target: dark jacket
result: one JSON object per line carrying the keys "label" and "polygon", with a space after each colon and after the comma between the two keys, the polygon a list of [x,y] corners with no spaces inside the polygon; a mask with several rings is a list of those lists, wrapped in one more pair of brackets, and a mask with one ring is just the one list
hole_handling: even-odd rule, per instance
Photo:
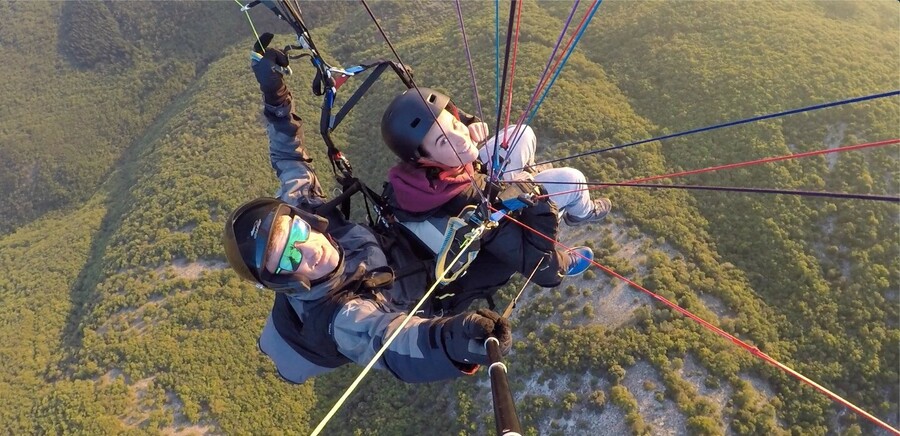
{"label": "dark jacket", "polygon": [[[466,273],[455,281],[441,288],[431,306],[435,312],[445,314],[463,312],[476,298],[486,298],[492,304],[491,296],[517,272],[528,277],[534,271],[533,282],[543,287],[554,287],[559,285],[570,262],[569,257],[556,248],[554,243],[508,219],[500,219],[497,227],[486,232],[481,241],[481,248],[476,258],[470,265]],[[444,203],[427,211],[415,212],[404,210],[390,182],[386,184],[384,195],[395,217],[410,238],[418,241],[419,251],[433,257],[437,249],[434,241],[442,236],[450,218],[457,216],[467,205],[478,205],[487,182],[487,176],[479,172],[474,172],[474,184],[469,180],[458,182],[457,186],[428,183],[428,179],[435,176],[427,173],[428,169],[415,167],[402,162],[404,175],[418,170],[423,191],[437,187],[455,193]],[[558,236],[558,218],[556,204],[546,200],[515,212],[509,215],[535,230],[555,240]],[[401,282],[398,286],[400,294],[411,300],[417,300],[417,295],[408,295],[407,287]],[[407,177],[404,181],[416,184]]]}
{"label": "dark jacket", "polygon": [[[336,212],[324,217],[329,219],[329,232],[343,252],[343,262],[332,275],[306,292],[278,297],[259,341],[260,349],[273,360],[280,374],[289,381],[298,383],[349,361],[364,365],[370,361],[390,335],[399,329],[399,333],[387,351],[379,358],[375,367],[389,371],[399,379],[410,382],[426,382],[454,378],[471,371],[473,366],[455,363],[448,357],[441,339],[441,320],[413,317],[407,325],[399,327],[406,314],[388,305],[387,287],[376,284],[369,286],[360,284],[374,272],[382,271],[387,265],[387,260],[375,235],[366,227],[346,221]],[[283,201],[314,212],[325,200],[303,145],[301,118],[292,112],[289,101],[284,107],[265,110],[271,163],[281,183],[278,195]]]}

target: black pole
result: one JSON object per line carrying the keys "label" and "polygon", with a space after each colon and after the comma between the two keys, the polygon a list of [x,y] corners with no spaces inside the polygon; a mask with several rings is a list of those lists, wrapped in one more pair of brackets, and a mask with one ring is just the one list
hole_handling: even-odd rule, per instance
{"label": "black pole", "polygon": [[497,435],[506,436],[521,436],[521,427],[515,410],[515,406],[509,386],[505,365],[502,361],[502,356],[499,347],[499,341],[493,337],[489,337],[485,342],[485,346],[489,359],[491,363],[488,370],[491,380],[491,387]]}

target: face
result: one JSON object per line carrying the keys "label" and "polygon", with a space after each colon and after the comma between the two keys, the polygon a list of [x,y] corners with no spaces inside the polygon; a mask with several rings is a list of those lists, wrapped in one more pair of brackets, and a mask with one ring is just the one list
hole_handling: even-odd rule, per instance
{"label": "face", "polygon": [[447,111],[443,109],[437,118],[437,122],[429,130],[424,137],[422,148],[428,157],[420,158],[419,163],[450,168],[458,167],[475,161],[478,156],[478,148],[470,136],[468,128]]}
{"label": "face", "polygon": [[[274,233],[269,245],[270,249],[267,255],[266,269],[273,273],[289,275],[299,274],[311,281],[324,277],[333,271],[340,262],[340,253],[323,234],[311,229],[299,218],[284,215],[276,218]],[[299,254],[299,262],[295,271],[289,270],[293,266],[289,260],[282,262],[282,255],[288,249],[288,259],[292,258],[296,261]],[[294,241],[292,245],[296,250],[286,246],[289,241]]]}

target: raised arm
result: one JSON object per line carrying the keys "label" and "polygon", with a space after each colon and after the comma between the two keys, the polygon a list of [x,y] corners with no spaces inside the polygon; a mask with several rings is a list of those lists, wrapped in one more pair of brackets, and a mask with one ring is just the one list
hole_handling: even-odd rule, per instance
{"label": "raised arm", "polygon": [[264,98],[264,115],[267,121],[267,132],[269,140],[269,152],[271,164],[280,182],[280,187],[276,195],[285,202],[306,208],[317,206],[324,202],[324,196],[305,148],[301,117],[293,111],[292,96],[284,81],[284,75],[289,69],[289,60],[283,51],[273,48],[267,48],[273,37],[272,33],[264,33],[254,45],[251,55],[251,66]]}

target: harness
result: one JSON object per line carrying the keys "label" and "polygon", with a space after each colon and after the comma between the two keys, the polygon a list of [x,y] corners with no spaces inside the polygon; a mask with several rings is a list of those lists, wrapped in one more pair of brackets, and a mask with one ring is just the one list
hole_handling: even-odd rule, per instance
{"label": "harness", "polygon": [[[439,276],[435,252],[412,231],[398,222],[393,213],[393,209],[385,197],[376,193],[359,179],[354,178],[342,193],[315,209],[316,214],[324,216],[339,209],[345,218],[349,219],[343,210],[348,210],[352,197],[357,194],[361,194],[366,206],[368,227],[376,237],[392,268],[393,273],[392,304],[402,309],[406,309],[420,299],[422,294]],[[436,289],[431,306],[425,309],[427,315],[455,312],[461,300],[453,296],[463,294],[463,290],[453,285],[451,280],[446,281]],[[468,261],[454,269],[454,279],[462,275],[477,253],[476,251]]]}
{"label": "harness", "polygon": [[[283,50],[290,59],[308,58],[316,72],[310,88],[314,94],[323,98],[319,127],[319,132],[326,146],[333,173],[342,190],[341,194],[316,209],[316,214],[325,215],[338,209],[345,219],[350,220],[351,200],[354,194],[361,193],[365,206],[369,227],[377,237],[394,271],[396,281],[394,293],[401,303],[426,289],[447,270],[447,278],[436,293],[433,306],[435,313],[447,313],[460,306],[457,302],[463,290],[455,289],[452,281],[462,276],[477,254],[477,250],[466,254],[463,261],[455,265],[445,265],[440,259],[451,259],[455,257],[454,246],[467,239],[478,239],[489,222],[485,208],[480,208],[477,218],[461,218],[450,228],[441,230],[444,237],[437,255],[422,244],[415,234],[397,223],[388,202],[353,175],[352,164],[335,144],[332,133],[387,69],[391,69],[407,88],[414,88],[411,69],[398,62],[383,60],[341,68],[330,65],[320,54],[297,5],[284,0],[255,0],[243,7],[244,11],[262,4],[291,26],[297,37],[297,44],[285,46]],[[369,72],[364,81],[334,113],[339,89],[348,79]],[[486,296],[492,309],[495,304]]]}

